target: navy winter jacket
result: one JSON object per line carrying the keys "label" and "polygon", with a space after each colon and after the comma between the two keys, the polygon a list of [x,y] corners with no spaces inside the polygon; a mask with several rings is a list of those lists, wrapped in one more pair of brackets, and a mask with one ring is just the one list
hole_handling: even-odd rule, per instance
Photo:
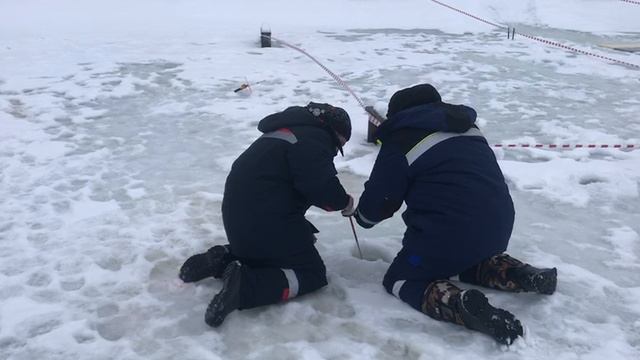
{"label": "navy winter jacket", "polygon": [[317,230],[304,216],[311,204],[329,211],[341,210],[347,206],[349,198],[337,177],[333,159],[337,153],[335,138],[305,107],[290,107],[283,111],[270,115],[259,122],[258,129],[264,134],[236,159],[226,181],[222,207],[223,221],[232,252],[236,256],[252,258],[275,258],[288,256],[308,250],[313,244]]}
{"label": "navy winter jacket", "polygon": [[[475,125],[476,113],[469,107],[438,102],[414,107],[401,111],[383,123],[377,131],[377,136],[383,143],[359,203],[356,215],[357,222],[364,227],[370,227],[394,214],[405,201],[407,208],[402,217],[407,227],[404,235],[402,252],[413,266],[418,266],[435,278],[456,274],[491,256],[505,251],[513,228],[514,212],[512,200],[495,156]],[[401,274],[403,278],[411,278],[411,274]]]}

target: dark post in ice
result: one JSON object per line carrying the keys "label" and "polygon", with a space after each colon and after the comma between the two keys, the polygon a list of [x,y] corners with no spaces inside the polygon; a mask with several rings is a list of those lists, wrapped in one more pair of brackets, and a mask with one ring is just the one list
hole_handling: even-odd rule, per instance
{"label": "dark post in ice", "polygon": [[368,123],[367,138],[367,142],[372,143],[376,143],[375,133],[379,125],[386,120],[383,116],[378,113],[373,106],[366,106],[365,109],[369,116]]}
{"label": "dark post in ice", "polygon": [[261,47],[263,48],[267,47],[271,47],[271,30],[269,26],[265,25],[263,25],[260,31],[261,35],[260,40],[261,38]]}

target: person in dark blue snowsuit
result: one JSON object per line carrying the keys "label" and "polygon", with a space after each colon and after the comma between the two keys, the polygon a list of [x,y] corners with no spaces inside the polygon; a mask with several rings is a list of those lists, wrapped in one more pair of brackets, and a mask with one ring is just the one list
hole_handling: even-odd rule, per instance
{"label": "person in dark blue snowsuit", "polygon": [[353,210],[353,199],[339,183],[333,159],[350,137],[351,126],[348,114],[341,108],[313,102],[304,107],[295,106],[268,116],[259,122],[258,128],[263,134],[236,159],[227,178],[222,205],[223,221],[229,244],[215,246],[204,253],[191,256],[180,269],[180,278],[186,282],[195,282],[211,276],[224,279],[223,289],[211,300],[204,319],[210,326],[217,327],[231,311],[276,303],[317,290],[327,284],[325,266],[314,245],[318,231],[304,216],[311,205],[328,211]]}
{"label": "person in dark blue snowsuit", "polygon": [[368,229],[390,217],[406,202],[406,210],[402,216],[407,227],[402,242],[402,248],[387,271],[383,283],[386,290],[420,311],[436,319],[457,323],[490,334],[500,342],[510,344],[523,331],[519,321],[508,312],[491,307],[482,293],[476,290],[464,292],[447,279],[457,275],[465,282],[511,291],[534,291],[551,294],[555,289],[556,269],[536,269],[505,254],[514,223],[514,206],[507,186],[494,154],[483,135],[475,124],[476,112],[471,107],[444,103],[436,89],[427,83],[398,91],[390,100],[387,118],[377,130],[376,137],[382,145],[365,189],[353,214],[360,225]]}

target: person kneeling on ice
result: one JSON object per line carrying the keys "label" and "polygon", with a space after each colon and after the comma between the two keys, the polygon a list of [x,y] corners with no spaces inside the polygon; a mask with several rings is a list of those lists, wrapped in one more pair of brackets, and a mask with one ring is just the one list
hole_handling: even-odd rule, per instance
{"label": "person kneeling on ice", "polygon": [[263,134],[235,160],[226,181],[222,206],[223,221],[229,244],[213,246],[207,252],[191,256],[181,267],[179,277],[185,282],[195,282],[208,277],[223,278],[223,287],[210,303],[205,314],[205,322],[212,327],[219,327],[229,313],[238,309],[247,309],[280,302],[317,290],[327,284],[325,265],[314,245],[318,230],[303,216],[310,206],[314,205],[328,211],[353,211],[353,198],[347,194],[337,177],[333,159],[352,135],[350,119],[345,110],[330,105],[310,102],[306,107],[295,106],[268,116],[259,122],[258,128]]}
{"label": "person kneeling on ice", "polygon": [[540,269],[524,263],[504,253],[510,238],[514,221],[514,208],[510,194],[494,154],[479,129],[474,125],[476,113],[471,107],[444,103],[436,89],[427,83],[397,91],[390,99],[386,121],[377,129],[376,136],[382,145],[356,210],[342,212],[346,216],[354,216],[361,226],[368,228],[392,216],[406,201],[407,208],[402,217],[407,226],[401,248],[384,277],[383,284],[387,291],[432,318],[457,324],[488,334],[502,344],[510,344],[524,332],[521,323],[508,311],[491,306],[482,292],[476,289],[462,290],[448,280],[456,275],[463,282],[511,292],[529,291],[552,295],[556,287],[557,269]]}

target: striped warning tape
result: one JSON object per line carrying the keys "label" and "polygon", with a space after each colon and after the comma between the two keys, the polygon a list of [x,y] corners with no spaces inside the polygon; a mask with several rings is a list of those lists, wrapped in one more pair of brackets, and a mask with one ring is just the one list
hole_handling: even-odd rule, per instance
{"label": "striped warning tape", "polygon": [[640,70],[640,65],[635,64],[627,62],[606,56],[586,51],[568,46],[554,41],[543,39],[538,37],[516,32],[517,34],[529,39],[544,43],[548,45],[554,46],[568,50],[585,55],[591,56],[623,65],[635,68]]}
{"label": "striped warning tape", "polygon": [[[355,99],[360,106],[366,111],[366,106],[364,103],[347,84],[338,75],[333,72],[318,60],[310,54],[303,49],[287,42],[286,41],[269,36],[269,38],[285,46],[295,50],[303,54],[313,61],[322,68],[326,72]],[[380,122],[375,118],[370,121],[375,124],[373,125],[379,126]],[[268,35],[263,35],[261,36],[265,37]]]}
{"label": "striped warning tape", "polygon": [[[529,39],[530,39],[549,45],[565,49],[573,52],[598,58],[604,60],[631,67],[636,69],[640,69],[640,65],[635,64],[590,52],[562,44],[558,42],[544,39],[534,36],[517,32],[517,34]],[[495,23],[479,17],[457,8],[437,0],[431,0],[432,2],[467,16],[484,23],[503,29],[509,29],[508,27],[501,25]],[[639,2],[628,0],[622,0],[632,3],[637,3]]]}
{"label": "striped warning tape", "polygon": [[[380,125],[384,119],[378,118],[379,116],[371,106],[365,106],[364,102],[360,99],[350,87],[336,74],[314,57],[302,48],[291,44],[283,40],[275,38],[271,36],[263,35],[263,37],[267,37],[285,46],[295,50],[303,54],[312,60],[326,72],[355,99],[360,106],[370,115],[368,119],[376,127]],[[555,149],[602,148],[625,149],[640,149],[640,145],[630,144],[616,144],[612,145],[606,144],[547,144],[493,144],[492,147],[499,148],[540,148]]]}
{"label": "striped warning tape", "polygon": [[561,149],[596,148],[603,148],[626,149],[639,149],[640,145],[630,144],[567,144],[495,144],[491,147],[502,148],[540,148]]}

